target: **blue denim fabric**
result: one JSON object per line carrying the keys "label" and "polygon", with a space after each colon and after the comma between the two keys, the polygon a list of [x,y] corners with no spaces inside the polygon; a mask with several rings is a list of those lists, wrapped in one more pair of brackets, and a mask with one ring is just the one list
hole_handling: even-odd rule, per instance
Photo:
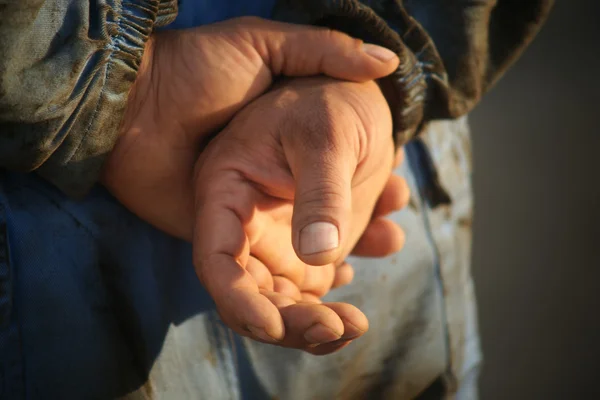
{"label": "blue denim fabric", "polygon": [[[154,361],[161,349],[169,326],[203,313],[220,329],[212,301],[197,279],[192,266],[190,246],[159,232],[138,219],[120,205],[103,188],[95,188],[83,202],[71,200],[33,174],[7,173],[0,174],[0,399],[66,399],[111,398],[124,395],[144,384]],[[198,0],[181,2],[179,16],[169,29],[191,27],[244,15],[269,16],[274,0],[248,2],[243,0],[219,1]],[[247,362],[241,366],[247,372],[239,385],[245,387],[246,396],[261,395]],[[233,341],[224,346],[235,346]]]}
{"label": "blue denim fabric", "polygon": [[35,171],[69,195],[83,197],[97,180],[105,157],[115,143],[130,87],[134,80],[147,38],[155,28],[171,21],[176,17],[176,0],[96,0],[92,1],[72,0],[21,0],[1,3],[0,19],[0,168],[19,171]]}
{"label": "blue denim fabric", "polygon": [[267,396],[258,381],[239,338],[222,338],[232,334],[219,323],[212,301],[197,279],[192,266],[190,245],[165,235],[144,223],[119,204],[102,187],[95,188],[85,200],[80,202],[69,199],[56,189],[33,174],[4,173],[0,180],[0,399],[102,399],[122,396],[144,385],[156,359],[163,348],[167,331],[191,318],[204,315],[207,320],[205,334],[212,345],[221,349],[218,363],[237,385],[231,398],[262,399]]}
{"label": "blue denim fabric", "polygon": [[[197,346],[208,345],[211,351],[206,370],[198,359],[199,385],[209,387],[216,378],[226,382],[213,385],[229,391],[209,398],[256,399],[268,398],[241,340],[222,325],[217,316],[212,301],[197,279],[192,266],[190,245],[159,232],[138,219],[119,204],[102,188],[96,187],[84,201],[73,201],[33,174],[0,173],[0,399],[102,399],[120,397],[137,390],[151,398],[153,391],[149,375],[161,353],[177,354],[177,347],[168,336],[170,332],[194,319],[201,319],[200,330],[191,330],[198,338]],[[268,16],[275,0],[257,1],[235,0],[216,2],[206,0],[184,1],[180,5],[179,17],[167,28],[180,29],[244,15]],[[278,356],[287,355],[280,362],[290,370],[278,370],[293,376],[293,360],[300,359],[296,352],[278,352]],[[420,169],[420,159],[408,145],[407,152],[413,170]],[[419,186],[428,186],[428,177],[418,175]],[[205,398],[195,392],[176,398]],[[434,252],[427,242],[422,248]],[[418,236],[414,228],[411,237]]]}
{"label": "blue denim fabric", "polygon": [[[154,359],[160,350],[169,324],[177,324],[192,315],[213,309],[212,301],[200,285],[193,270],[189,245],[163,235],[130,214],[103,190],[98,188],[82,203],[71,201],[34,175],[6,174],[0,182],[0,219],[7,220],[7,229],[3,237],[5,243],[9,239],[11,259],[0,264],[2,276],[10,275],[13,279],[3,280],[3,317],[0,343],[2,365],[0,374],[5,380],[0,398],[20,398],[19,394],[26,393],[28,398],[106,398],[129,392],[143,383]],[[16,369],[24,372],[24,382],[15,380]],[[88,392],[100,382],[104,385],[94,393]],[[0,251],[6,253],[6,243]]]}

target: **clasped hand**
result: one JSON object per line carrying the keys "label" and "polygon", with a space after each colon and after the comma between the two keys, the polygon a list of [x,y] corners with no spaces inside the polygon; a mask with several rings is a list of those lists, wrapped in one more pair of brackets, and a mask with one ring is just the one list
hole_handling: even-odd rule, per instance
{"label": "clasped hand", "polygon": [[[277,23],[248,17],[191,30],[168,32],[153,36],[147,47],[130,97],[120,137],[105,166],[102,182],[127,208],[156,227],[193,243],[195,268],[202,283],[210,293],[224,322],[238,333],[257,340],[305,350],[315,354],[327,354],[341,348],[368,330],[368,321],[361,311],[347,303],[321,303],[320,299],[333,287],[350,282],[353,270],[343,260],[354,249],[356,255],[383,256],[401,249],[404,240],[402,230],[383,216],[406,205],[409,193],[404,180],[391,174],[394,160],[390,109],[374,81],[396,69],[399,60],[390,52],[327,29]],[[270,87],[278,75],[293,77],[325,75],[320,77],[291,79]]]}

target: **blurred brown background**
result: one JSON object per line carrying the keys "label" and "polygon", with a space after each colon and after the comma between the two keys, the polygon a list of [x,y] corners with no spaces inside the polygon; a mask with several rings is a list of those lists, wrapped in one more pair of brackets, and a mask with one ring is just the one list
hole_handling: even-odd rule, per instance
{"label": "blurred brown background", "polygon": [[487,97],[472,115],[475,172],[474,179],[476,202],[474,252],[474,266],[485,361],[481,382],[481,400],[532,399],[600,399],[600,0],[558,0],[550,20],[538,38],[519,62]]}

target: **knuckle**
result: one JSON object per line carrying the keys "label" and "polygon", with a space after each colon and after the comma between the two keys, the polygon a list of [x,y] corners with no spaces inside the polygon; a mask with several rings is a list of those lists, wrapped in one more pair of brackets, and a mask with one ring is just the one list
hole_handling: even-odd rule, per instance
{"label": "knuckle", "polygon": [[348,133],[344,126],[348,120],[346,115],[338,104],[340,99],[328,90],[318,89],[310,93],[311,101],[306,103],[311,105],[307,110],[299,110],[295,113],[293,122],[296,127],[300,126],[303,133],[299,138],[306,149],[313,150],[329,154],[337,154],[341,151],[340,147]]}
{"label": "knuckle", "polygon": [[299,194],[300,199],[303,206],[314,211],[318,209],[323,210],[333,209],[346,202],[341,183],[338,182],[332,179],[324,179],[317,182],[315,187],[306,190]]}
{"label": "knuckle", "polygon": [[341,31],[330,28],[324,28],[320,31],[322,39],[328,42],[333,43],[347,44],[351,46],[359,46],[363,43],[360,39],[356,39],[351,37],[345,33],[341,32]]}

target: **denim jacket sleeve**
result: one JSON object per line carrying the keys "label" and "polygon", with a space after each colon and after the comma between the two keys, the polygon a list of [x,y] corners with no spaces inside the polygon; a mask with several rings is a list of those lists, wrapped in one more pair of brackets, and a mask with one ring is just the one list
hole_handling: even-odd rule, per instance
{"label": "denim jacket sleeve", "polygon": [[400,58],[400,66],[395,73],[381,81],[380,85],[391,107],[394,119],[396,144],[401,144],[418,133],[429,120],[456,118],[469,112],[486,92],[518,57],[540,29],[555,0],[306,0],[278,0],[275,17],[284,21],[325,26],[342,31],[371,43],[382,45],[396,51]]}
{"label": "denim jacket sleeve", "polygon": [[34,170],[69,195],[81,196],[96,182],[103,160],[114,144],[130,87],[135,78],[146,40],[155,27],[166,24],[175,18],[177,11],[177,0],[9,0],[0,4],[0,169],[28,171]]}

